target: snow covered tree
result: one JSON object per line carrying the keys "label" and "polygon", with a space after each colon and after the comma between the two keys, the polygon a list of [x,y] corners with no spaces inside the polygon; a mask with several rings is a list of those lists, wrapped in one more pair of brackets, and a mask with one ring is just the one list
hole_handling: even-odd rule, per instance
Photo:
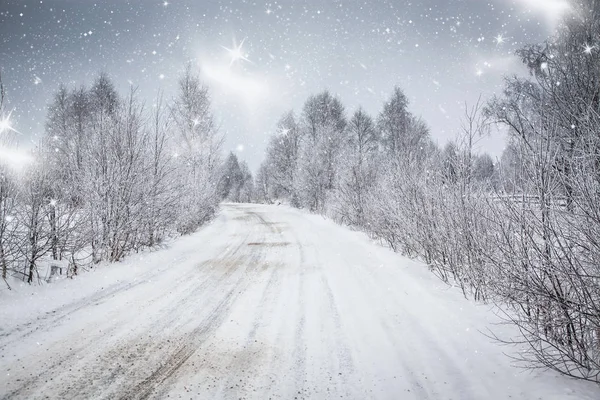
{"label": "snow covered tree", "polygon": [[239,202],[243,202],[248,203],[252,202],[254,198],[254,179],[250,170],[246,162],[242,160],[239,164],[242,179],[239,191]]}
{"label": "snow covered tree", "polygon": [[598,123],[600,108],[600,70],[596,67],[600,61],[600,55],[594,42],[598,40],[600,29],[600,4],[593,0],[585,0],[573,4],[572,16],[565,18],[554,38],[543,43],[526,46],[519,50],[518,54],[531,73],[535,83],[522,85],[518,88],[523,95],[537,99],[543,109],[543,124],[554,124],[553,130],[556,136],[554,141],[558,147],[554,162],[554,169],[561,175],[563,189],[565,193],[568,209],[573,207],[577,195],[574,191],[578,178],[572,164],[573,158],[581,151],[600,154],[598,140],[589,141],[589,127]]}
{"label": "snow covered tree", "polygon": [[423,147],[427,145],[429,134],[426,124],[420,119],[411,114],[408,110],[408,99],[399,87],[395,87],[389,101],[384,104],[383,109],[378,117],[377,124],[380,131],[381,139],[385,150],[390,159],[404,163],[412,163],[413,161],[422,160],[423,153]]}
{"label": "snow covered tree", "polygon": [[487,182],[491,182],[495,175],[495,167],[494,162],[491,156],[487,153],[483,153],[475,157],[473,168],[473,176],[476,181],[482,183]]}
{"label": "snow covered tree", "polygon": [[266,204],[271,204],[274,199],[270,196],[272,184],[271,182],[269,170],[266,162],[263,162],[259,168],[255,180],[254,189],[255,197],[255,201]]}
{"label": "snow covered tree", "polygon": [[[132,87],[128,96],[121,98],[107,74],[100,74],[89,90],[82,87],[73,91],[61,86],[49,108],[45,136],[37,150],[38,163],[29,170],[27,183],[19,187],[20,202],[30,205],[19,212],[20,225],[27,227],[35,241],[24,241],[28,246],[21,246],[21,260],[29,265],[28,280],[32,280],[36,261],[46,255],[55,260],[69,259],[69,275],[77,274],[79,263],[119,260],[128,253],[146,246],[153,246],[174,230],[184,233],[190,232],[212,215],[218,203],[217,188],[219,156],[222,139],[214,129],[207,92],[189,69],[181,81],[179,96],[171,107],[163,103],[160,93],[150,115],[137,98],[136,90]],[[183,124],[187,114],[198,116]],[[44,190],[38,189],[42,181]]]}
{"label": "snow covered tree", "polygon": [[0,266],[2,278],[8,286],[7,276],[16,256],[17,244],[15,239],[16,235],[16,224],[15,220],[17,189],[15,176],[13,171],[7,160],[6,154],[14,148],[15,144],[15,139],[12,132],[9,127],[4,125],[8,123],[9,114],[5,108],[5,91],[0,72],[0,123],[3,123],[0,127],[0,232]]}
{"label": "snow covered tree", "polygon": [[169,114],[161,93],[159,93],[155,102],[151,120],[148,149],[146,153],[148,173],[150,177],[149,185],[145,189],[144,197],[147,207],[142,210],[145,220],[143,224],[146,238],[142,241],[148,246],[153,246],[161,241],[171,226],[171,222],[176,220],[179,201],[177,194],[182,191],[182,183],[178,178],[173,145],[171,141],[172,125],[172,119]]}
{"label": "snow covered tree", "polygon": [[455,184],[458,178],[457,176],[458,172],[457,171],[459,160],[458,161],[457,146],[454,141],[449,141],[444,147],[441,155],[442,159],[442,171],[444,182],[451,184]]}
{"label": "snow covered tree", "polygon": [[341,220],[352,225],[363,226],[365,222],[365,209],[367,205],[367,195],[376,181],[377,162],[381,161],[379,151],[380,144],[378,132],[372,118],[360,107],[353,115],[346,128],[346,135],[343,147],[343,156],[340,162],[338,196],[337,212]]}
{"label": "snow covered tree", "polygon": [[346,123],[344,108],[339,99],[331,95],[327,90],[315,96],[311,96],[305,103],[302,115],[302,128],[304,132],[300,152],[300,162],[298,166],[298,175],[300,203],[312,211],[324,211],[327,205],[327,200],[333,193],[336,182],[336,175],[340,152],[342,147]]}
{"label": "snow covered tree", "polygon": [[289,200],[294,206],[299,206],[298,181],[298,167],[300,147],[302,138],[302,131],[299,127],[293,112],[288,112],[282,116],[277,125],[276,134],[271,137],[268,147],[265,160],[265,164],[268,171],[271,184],[269,195],[274,198],[285,199]]}
{"label": "snow covered tree", "polygon": [[399,87],[395,87],[392,95],[389,101],[385,103],[383,109],[378,118],[378,127],[381,132],[382,142],[387,152],[391,154],[396,154],[405,147],[410,118],[411,118],[408,108],[409,101],[405,94]]}
{"label": "snow covered tree", "polygon": [[498,191],[499,189],[500,194],[513,195],[523,192],[522,168],[523,164],[519,147],[511,140],[510,140],[503,152],[498,166],[496,170],[498,174],[499,186]]}
{"label": "snow covered tree", "polygon": [[499,255],[492,258],[498,280],[494,286],[500,296],[513,307],[514,313],[508,316],[510,321],[519,327],[531,351],[522,354],[526,365],[550,368],[574,377],[598,382],[600,367],[600,311],[598,307],[600,288],[596,278],[599,274],[600,249],[597,238],[600,233],[599,205],[600,201],[600,165],[598,132],[600,125],[598,53],[591,44],[600,35],[599,4],[593,0],[574,3],[574,14],[565,20],[556,37],[540,45],[527,46],[518,52],[534,78],[530,80],[514,78],[507,80],[504,96],[494,99],[489,105],[489,113],[508,129],[519,167],[519,179],[515,184],[521,195],[502,202],[497,212]]}
{"label": "snow covered tree", "polygon": [[37,262],[46,255],[54,244],[54,237],[48,218],[53,208],[48,172],[40,164],[43,164],[43,160],[38,160],[39,164],[36,163],[29,165],[24,177],[21,181],[21,189],[19,193],[19,202],[20,206],[17,211],[17,223],[25,230],[19,245],[19,254],[24,266],[23,276],[27,278],[27,283],[32,283],[37,272]]}
{"label": "snow covered tree", "polygon": [[191,232],[213,215],[220,199],[218,191],[220,155],[223,139],[219,133],[212,114],[208,88],[202,84],[198,75],[193,72],[189,64],[179,82],[179,90],[171,110],[174,119],[176,131],[176,151],[178,162],[178,168],[182,180],[180,198],[179,224],[181,233],[187,233]]}
{"label": "snow covered tree", "polygon": [[233,202],[240,202],[240,191],[243,184],[244,177],[237,156],[232,152],[230,152],[222,168],[223,170],[221,175],[220,192],[221,199],[226,199]]}

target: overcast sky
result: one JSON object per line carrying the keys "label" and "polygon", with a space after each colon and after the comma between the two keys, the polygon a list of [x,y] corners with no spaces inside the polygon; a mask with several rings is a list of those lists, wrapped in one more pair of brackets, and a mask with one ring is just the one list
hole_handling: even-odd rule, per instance
{"label": "overcast sky", "polygon": [[[174,95],[178,77],[187,62],[191,62],[211,90],[214,111],[227,137],[226,150],[234,150],[256,170],[262,158],[265,146],[280,115],[291,108],[298,112],[308,95],[327,89],[342,98],[348,114],[360,105],[375,116],[396,84],[403,88],[411,101],[411,110],[425,119],[431,129],[432,137],[441,145],[455,136],[463,104],[501,91],[503,76],[525,72],[513,52],[523,44],[543,41],[552,33],[557,17],[566,9],[564,0],[449,0],[375,1],[371,0],[295,1],[136,0],[0,0],[0,62],[14,126],[22,135],[24,146],[30,145],[43,132],[46,107],[61,81],[72,86],[89,85],[100,70],[108,72],[123,94],[130,84],[139,86],[141,95],[150,106],[160,87],[170,97]],[[501,135],[496,134],[481,145],[494,156],[499,156],[505,143]],[[232,60],[231,50],[240,46],[244,59]]]}

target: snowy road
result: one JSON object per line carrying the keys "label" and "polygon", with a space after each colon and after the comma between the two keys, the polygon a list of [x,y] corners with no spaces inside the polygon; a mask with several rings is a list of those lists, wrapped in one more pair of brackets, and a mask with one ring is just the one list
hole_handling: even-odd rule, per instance
{"label": "snowy road", "polygon": [[281,206],[225,205],[216,220],[193,236],[179,240],[166,249],[83,275],[76,281],[66,280],[41,288],[23,288],[17,293],[2,294],[0,301],[14,303],[13,311],[3,315],[0,333],[0,398],[96,398],[277,399],[330,398],[377,399],[593,399],[599,395],[595,387],[544,372],[526,373],[513,367],[501,348],[479,333],[495,319],[489,308],[463,300],[458,291],[442,285],[421,265],[370,242],[363,234],[353,232],[320,218]]}

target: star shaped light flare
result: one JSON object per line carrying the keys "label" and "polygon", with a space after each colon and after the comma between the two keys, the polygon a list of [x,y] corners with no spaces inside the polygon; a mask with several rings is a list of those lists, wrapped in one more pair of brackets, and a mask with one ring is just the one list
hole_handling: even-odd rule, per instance
{"label": "star shaped light flare", "polygon": [[220,46],[224,49],[229,53],[231,57],[230,66],[231,66],[235,63],[240,60],[246,61],[251,63],[251,62],[244,54],[242,50],[243,45],[245,40],[245,37],[238,46],[234,38],[233,45],[231,49],[224,46]]}
{"label": "star shaped light flare", "polygon": [[14,132],[19,133],[16,129],[13,128],[10,120],[11,114],[12,112],[8,113],[5,117],[0,117],[0,134],[10,131]]}

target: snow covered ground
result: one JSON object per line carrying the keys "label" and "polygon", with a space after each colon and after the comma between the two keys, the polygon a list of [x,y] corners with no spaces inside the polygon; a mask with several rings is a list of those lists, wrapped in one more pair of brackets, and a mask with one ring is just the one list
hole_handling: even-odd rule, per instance
{"label": "snow covered ground", "polygon": [[125,262],[97,269],[71,280],[63,280],[47,286],[22,286],[0,292],[2,307],[0,334],[0,398],[130,398],[325,399],[329,398],[382,399],[599,399],[600,387],[546,372],[528,372],[515,368],[503,353],[517,350],[499,346],[480,333],[498,320],[488,307],[464,300],[459,291],[443,285],[420,263],[402,257],[371,242],[365,235],[347,230],[325,219],[283,206],[227,205],[213,222],[194,235],[177,240],[167,249],[131,257]]}

